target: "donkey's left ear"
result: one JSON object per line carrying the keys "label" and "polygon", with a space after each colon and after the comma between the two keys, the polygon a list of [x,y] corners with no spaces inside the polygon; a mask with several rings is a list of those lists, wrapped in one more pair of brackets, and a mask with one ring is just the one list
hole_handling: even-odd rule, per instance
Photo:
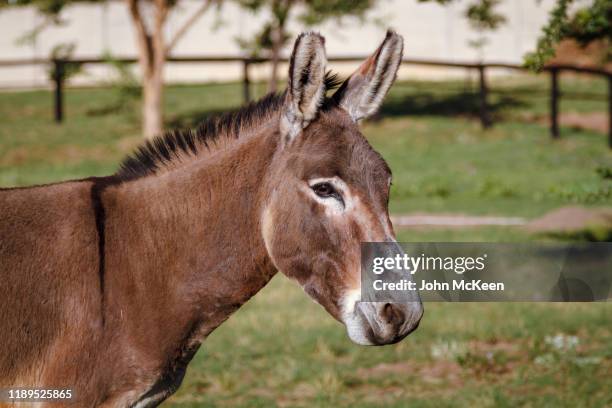
{"label": "donkey's left ear", "polygon": [[308,32],[300,35],[296,40],[290,61],[288,81],[287,100],[280,124],[283,142],[289,142],[302,132],[316,116],[324,100],[325,94],[325,69],[326,65],[325,42],[324,38],[319,34]]}
{"label": "donkey's left ear", "polygon": [[395,32],[388,30],[385,38],[377,50],[347,79],[333,96],[334,100],[351,115],[354,121],[369,117],[377,111],[395,79],[402,59],[403,49],[403,38]]}

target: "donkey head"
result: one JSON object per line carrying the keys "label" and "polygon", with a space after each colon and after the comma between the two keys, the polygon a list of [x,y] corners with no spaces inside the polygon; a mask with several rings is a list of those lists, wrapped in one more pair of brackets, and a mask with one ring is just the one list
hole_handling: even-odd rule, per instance
{"label": "donkey head", "polygon": [[360,302],[360,242],[396,242],[388,212],[388,204],[391,173],[385,161],[369,144],[360,131],[356,122],[375,113],[394,80],[402,57],[403,39],[390,30],[382,44],[341,86],[332,98],[326,98],[326,59],[323,36],[312,33],[301,34],[296,41],[290,62],[286,99],[280,114],[278,147],[265,183],[266,198],[261,221],[263,239],[270,258],[278,270],[297,281],[309,295],[346,326],[350,338],[360,344],[387,344],[399,341],[417,327],[423,311],[418,295],[409,303]]}

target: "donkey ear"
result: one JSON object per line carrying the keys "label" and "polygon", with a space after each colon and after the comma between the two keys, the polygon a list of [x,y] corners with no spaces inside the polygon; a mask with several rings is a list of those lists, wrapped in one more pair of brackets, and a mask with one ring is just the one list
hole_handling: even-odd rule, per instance
{"label": "donkey ear", "polygon": [[333,96],[340,106],[346,110],[355,121],[368,117],[375,113],[380,106],[386,94],[395,80],[402,59],[403,49],[403,37],[388,29],[385,39],[373,55],[366,59],[358,69],[347,79]]}
{"label": "donkey ear", "polygon": [[281,131],[285,142],[293,140],[316,116],[323,102],[325,94],[325,69],[326,65],[325,40],[321,35],[311,32],[300,34],[296,41],[290,60],[289,69],[287,99],[286,107],[281,119]]}

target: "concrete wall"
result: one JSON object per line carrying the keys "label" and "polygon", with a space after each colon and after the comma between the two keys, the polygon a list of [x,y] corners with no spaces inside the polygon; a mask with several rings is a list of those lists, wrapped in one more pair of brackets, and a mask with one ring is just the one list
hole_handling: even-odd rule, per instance
{"label": "concrete wall", "polygon": [[[434,3],[419,3],[415,0],[383,0],[369,15],[370,24],[347,18],[340,22],[330,22],[314,28],[326,36],[328,56],[364,54],[374,49],[383,37],[386,27],[392,27],[405,37],[405,57],[461,61],[473,61],[479,58],[477,52],[467,44],[478,36],[468,25],[463,15],[468,1],[463,0],[444,7]],[[29,8],[9,9],[0,13],[0,59],[31,58],[47,58],[55,45],[62,43],[75,43],[75,57],[98,57],[107,52],[118,57],[136,57],[134,36],[125,5],[122,1],[115,1],[100,5],[80,5],[71,7],[63,14],[66,24],[46,29],[33,44],[21,45],[16,42],[26,32],[41,23],[42,19],[34,10]],[[241,55],[241,51],[236,42],[237,37],[247,38],[258,30],[266,16],[253,14],[229,2],[219,11],[210,11],[198,21],[181,41],[173,52],[175,56],[224,54]],[[535,1],[531,0],[507,0],[499,7],[508,20],[507,24],[489,37],[489,43],[484,49],[484,60],[520,63],[523,55],[532,48],[554,0]],[[239,79],[242,71],[238,64],[169,64],[165,75],[169,82],[217,81]],[[20,87],[43,86],[48,83],[44,66],[0,68],[0,87]],[[183,0],[170,16],[166,35],[170,38],[199,5],[197,0]],[[465,74],[455,70],[424,68],[402,67],[401,77],[438,78]],[[113,74],[105,67],[86,67],[85,73],[74,79],[73,84],[94,84],[108,79]],[[254,70],[255,76],[264,78],[268,67],[262,66]],[[354,66],[333,66],[343,73],[348,73]],[[294,22],[290,28],[293,34],[304,28]]]}

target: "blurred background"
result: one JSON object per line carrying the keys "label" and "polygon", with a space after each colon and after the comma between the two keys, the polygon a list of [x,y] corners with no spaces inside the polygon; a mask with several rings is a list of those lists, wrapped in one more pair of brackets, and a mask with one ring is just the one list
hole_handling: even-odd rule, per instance
{"label": "blurred background", "polygon": [[[608,0],[429,0],[197,0],[0,0],[0,187],[24,186],[113,173],[122,159],[144,140],[174,127],[195,127],[204,119],[284,88],[287,57],[296,34],[305,29],[319,30],[326,38],[329,67],[345,78],[380,43],[388,26],[405,36],[405,53],[398,79],[377,116],[363,124],[363,132],[391,166],[394,176],[390,208],[399,242],[612,241],[611,27],[612,3]],[[208,338],[190,366],[182,387],[166,406],[598,406],[612,406],[612,309],[609,304],[451,304],[429,303],[419,330],[397,345],[377,349],[352,345],[341,327],[283,276],[277,276],[265,289]]]}

